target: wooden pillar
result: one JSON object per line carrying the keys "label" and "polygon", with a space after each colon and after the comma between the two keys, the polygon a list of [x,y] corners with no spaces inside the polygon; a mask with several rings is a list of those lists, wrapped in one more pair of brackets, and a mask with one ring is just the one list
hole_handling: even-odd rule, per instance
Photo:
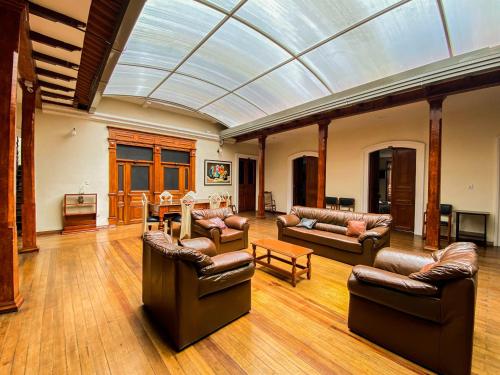
{"label": "wooden pillar", "polygon": [[257,217],[261,218],[265,218],[265,203],[264,199],[265,181],[265,148],[266,136],[259,136],[258,143],[259,147],[258,160],[259,186],[258,189],[258,208]]}
{"label": "wooden pillar", "polygon": [[22,91],[22,149],[21,153],[22,157],[22,178],[23,194],[22,217],[22,246],[20,253],[39,251],[36,241],[36,211],[35,188],[34,146],[35,126],[35,115],[36,87],[31,83],[21,81]]}
{"label": "wooden pillar", "polygon": [[442,132],[442,105],[444,98],[429,99],[430,111],[429,144],[428,179],[428,191],[426,229],[426,238],[425,249],[432,250],[437,250],[440,246],[440,212],[439,208],[440,204],[441,172],[441,154]]}
{"label": "wooden pillar", "polygon": [[318,169],[317,192],[317,207],[322,208],[326,207],[325,205],[326,183],[326,169],[327,149],[328,127],[330,120],[326,120],[318,123]]}
{"label": "wooden pillar", "polygon": [[17,236],[15,214],[16,205],[15,198],[15,161],[16,93],[18,73],[18,59],[21,13],[25,7],[14,1],[0,1],[0,24],[2,28],[0,35],[0,86],[0,313],[17,311],[23,301],[19,291],[18,259]]}

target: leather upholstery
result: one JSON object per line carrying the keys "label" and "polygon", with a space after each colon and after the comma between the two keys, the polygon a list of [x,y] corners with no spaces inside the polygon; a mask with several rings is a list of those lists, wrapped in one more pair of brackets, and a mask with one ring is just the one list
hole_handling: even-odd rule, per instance
{"label": "leather upholstery", "polygon": [[[371,265],[378,250],[390,244],[390,228],[392,216],[384,214],[370,214],[328,209],[294,206],[289,215],[282,215],[277,218],[278,234],[278,239],[299,245],[313,248],[316,254],[354,265],[359,264]],[[350,237],[346,235],[348,222],[352,220],[366,222],[368,230],[357,237]],[[296,226],[302,218],[318,220],[313,229],[304,229]]]}
{"label": "leather upholstery", "polygon": [[[191,213],[192,221],[192,237],[205,237],[211,239],[215,245],[217,252],[222,253],[245,249],[248,247],[248,232],[249,228],[248,219],[233,214],[232,210],[227,207],[226,208],[193,210]],[[208,219],[217,217],[224,221],[228,228],[222,230]]]}
{"label": "leather upholstery", "polygon": [[[161,232],[147,232],[143,237],[143,302],[146,310],[165,330],[175,349],[180,350],[211,333],[248,312],[251,304],[251,279],[254,273],[254,264],[250,255],[246,253],[216,255],[212,257],[206,254],[212,254],[214,246],[203,239],[187,240],[182,241],[183,244],[191,244],[198,249],[174,245],[169,236]],[[203,242],[210,245],[203,250]]]}
{"label": "leather upholstery", "polygon": [[199,237],[200,238],[186,239],[179,240],[179,246],[190,248],[198,251],[210,257],[213,257],[217,255],[216,248],[214,244],[211,240],[207,238]]}
{"label": "leather upholstery", "polygon": [[[475,245],[470,243],[456,243],[439,252],[433,253],[401,251],[393,249],[383,249],[377,254],[373,267],[355,266],[348,281],[350,296],[348,325],[352,331],[388,349],[438,373],[457,375],[470,374],[471,368],[478,264]],[[433,256],[437,258],[438,264],[433,267],[443,266],[440,271],[426,275],[419,280],[411,278],[423,266],[434,262]]]}

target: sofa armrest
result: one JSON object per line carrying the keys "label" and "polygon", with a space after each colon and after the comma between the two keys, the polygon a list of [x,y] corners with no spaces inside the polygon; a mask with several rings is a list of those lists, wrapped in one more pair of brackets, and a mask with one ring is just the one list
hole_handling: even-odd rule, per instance
{"label": "sofa armrest", "polygon": [[360,234],[357,241],[362,242],[369,238],[379,239],[382,238],[389,233],[390,229],[389,227],[375,227]]}
{"label": "sofa armrest", "polygon": [[211,258],[213,263],[201,269],[200,272],[203,275],[211,275],[224,272],[235,269],[245,266],[253,261],[252,256],[246,252],[242,251],[235,252],[230,252],[217,255]]}
{"label": "sofa armrest", "polygon": [[[435,296],[439,294],[439,289],[434,285],[411,279],[407,276],[394,273],[372,267],[361,265],[356,265],[352,271],[353,275],[360,281],[382,287],[392,289],[409,294],[423,296]],[[213,265],[205,267],[206,269]]]}
{"label": "sofa armrest", "polygon": [[224,219],[224,221],[227,227],[234,229],[240,230],[244,230],[245,226],[248,222],[248,219],[240,216],[235,215],[231,215]]}
{"label": "sofa armrest", "polygon": [[216,247],[214,243],[210,239],[203,237],[198,237],[196,238],[179,240],[179,245],[185,247],[193,249],[198,251],[203,254],[208,255],[206,256],[212,257],[217,255]]}
{"label": "sofa armrest", "polygon": [[201,227],[202,228],[208,231],[214,228],[216,228],[220,229],[217,225],[209,220],[205,220],[201,219],[202,220],[195,220],[195,223]]}
{"label": "sofa armrest", "polygon": [[285,227],[295,226],[300,223],[300,219],[298,216],[291,214],[287,214],[289,215],[284,215],[278,216],[277,221],[279,222]]}
{"label": "sofa armrest", "polygon": [[373,266],[380,269],[391,272],[407,276],[420,270],[424,266],[435,261],[434,260],[431,252],[400,250],[387,247],[378,251],[378,252],[374,260]]}

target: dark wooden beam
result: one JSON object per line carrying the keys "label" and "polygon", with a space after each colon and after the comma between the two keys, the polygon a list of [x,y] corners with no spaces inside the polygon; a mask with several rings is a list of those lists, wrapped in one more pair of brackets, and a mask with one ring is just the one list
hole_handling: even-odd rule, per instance
{"label": "dark wooden beam", "polygon": [[38,79],[38,84],[42,87],[50,88],[56,90],[67,92],[74,92],[75,90],[71,88],[56,84],[42,80]]}
{"label": "dark wooden beam", "polygon": [[326,172],[327,150],[328,126],[330,122],[329,120],[325,120],[318,123],[318,169],[317,192],[317,207],[322,208],[326,207],[325,203],[326,187]]}
{"label": "dark wooden beam", "polygon": [[268,128],[240,135],[235,137],[237,142],[240,142],[257,138],[262,135],[269,135],[287,131],[311,125],[323,120],[332,120],[338,118],[347,117],[407,104],[429,99],[435,97],[442,97],[479,89],[500,85],[500,68],[496,68],[492,70],[479,72],[469,75],[455,78],[442,82],[431,84],[381,97],[335,109],[308,116],[295,120],[278,124]]}
{"label": "dark wooden beam", "polygon": [[62,106],[73,108],[75,107],[72,104],[64,103],[47,99],[42,99],[42,103],[48,104],[52,104]]}
{"label": "dark wooden beam", "polygon": [[266,136],[260,136],[258,142],[259,140],[258,146],[259,150],[258,153],[258,173],[259,177],[258,204],[257,217],[261,218],[265,218],[265,201],[264,197],[265,183],[265,156]]}
{"label": "dark wooden beam", "polygon": [[32,41],[38,42],[55,48],[60,48],[66,50],[70,52],[76,51],[80,51],[83,49],[82,48],[59,40],[45,35],[37,32],[31,31],[30,33],[30,37]]}
{"label": "dark wooden beam", "polygon": [[63,14],[44,7],[40,5],[30,2],[29,5],[29,12],[34,15],[47,19],[51,21],[64,24],[82,31],[85,31],[86,23],[83,22]]}
{"label": "dark wooden beam", "polygon": [[21,17],[20,49],[19,54],[19,59],[18,66],[19,76],[23,79],[35,83],[37,79],[35,72],[35,63],[32,57],[32,43],[30,38],[29,23],[26,10],[24,10]]}
{"label": "dark wooden beam", "polygon": [[41,92],[41,96],[59,99],[69,100],[73,100],[75,98],[72,96],[70,96],[56,93],[48,91],[42,90]]}
{"label": "dark wooden beam", "polygon": [[34,59],[40,61],[59,66],[75,70],[78,70],[79,66],[80,65],[61,59],[48,55],[38,52],[34,51],[32,55]]}
{"label": "dark wooden beam", "polygon": [[440,246],[440,201],[441,179],[441,157],[442,135],[442,109],[443,97],[429,100],[430,109],[429,132],[429,150],[428,173],[428,194],[426,216],[426,239],[425,248],[429,250],[437,250]]}
{"label": "dark wooden beam", "polygon": [[35,171],[34,148],[35,126],[36,86],[26,85],[22,81],[21,85],[22,89],[22,128],[21,132],[22,177],[23,194],[22,215],[22,245],[20,253],[39,251],[36,241],[36,214],[35,191]]}
{"label": "dark wooden beam", "polygon": [[20,48],[21,15],[24,9],[19,1],[0,1],[0,25],[2,25],[0,35],[0,100],[0,233],[0,313],[4,313],[18,310],[23,301],[19,291],[18,256],[16,221],[15,170],[17,100],[16,99],[18,72],[18,56]]}
{"label": "dark wooden beam", "polygon": [[76,81],[76,78],[49,70],[37,67],[35,70],[36,73],[42,75],[52,78],[66,81],[70,82],[71,81]]}

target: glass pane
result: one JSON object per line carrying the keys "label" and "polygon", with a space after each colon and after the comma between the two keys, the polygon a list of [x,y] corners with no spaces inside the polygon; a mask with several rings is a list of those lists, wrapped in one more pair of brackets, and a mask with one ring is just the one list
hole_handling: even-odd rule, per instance
{"label": "glass pane", "polygon": [[337,0],[333,1],[289,0],[270,1],[266,0],[253,0],[246,3],[236,12],[236,16],[243,18],[267,33],[295,53],[301,52],[315,44],[331,36],[365,18],[393,4],[397,0]]}
{"label": "glass pane", "polygon": [[169,168],[165,167],[164,170],[164,189],[167,190],[179,190],[179,168]]}
{"label": "glass pane", "polygon": [[180,104],[196,109],[225,94],[227,91],[218,87],[197,79],[177,74],[172,74],[152,95],[151,97]]}
{"label": "glass pane", "polygon": [[118,164],[118,191],[122,191],[124,190],[123,187],[124,183],[123,176],[123,168],[124,166],[120,164],[119,166]]}
{"label": "glass pane", "polygon": [[210,115],[219,120],[228,126],[233,126],[245,123],[265,116],[265,113],[246,101],[233,94],[231,94],[201,109],[201,111]]}
{"label": "glass pane", "polygon": [[145,5],[141,14],[127,43],[126,48],[120,59],[120,63],[128,63],[155,66],[171,69],[177,65],[225,15],[219,12],[194,1],[176,0],[148,0]]}
{"label": "glass pane", "polygon": [[184,168],[184,188],[185,190],[189,190],[189,168]]}
{"label": "glass pane", "polygon": [[150,161],[153,161],[153,150],[152,148],[136,146],[124,145],[119,144],[117,147],[117,159]]}
{"label": "glass pane", "polygon": [[293,61],[253,82],[235,92],[244,97],[261,108],[269,114],[277,112],[330,94],[326,87],[308,70],[299,62]]}
{"label": "glass pane", "polygon": [[359,27],[304,55],[303,59],[320,74],[323,80],[327,82],[333,91],[340,91],[417,67],[448,57],[447,45],[436,1],[413,0]]}
{"label": "glass pane", "polygon": [[291,57],[289,54],[260,34],[236,20],[230,19],[199,49],[180,67],[179,71],[198,77],[230,90],[262,73],[268,69]]}
{"label": "glass pane", "polygon": [[117,65],[114,70],[110,80],[106,87],[104,94],[107,95],[118,95],[141,96],[146,96],[166,77],[168,73],[164,71],[134,66],[121,65]]}
{"label": "glass pane", "polygon": [[131,165],[131,190],[136,191],[149,191],[149,166],[141,166]]}
{"label": "glass pane", "polygon": [[447,23],[452,46],[455,55],[464,53],[486,47],[495,46],[500,44],[500,0],[443,0],[444,11]]}
{"label": "glass pane", "polygon": [[216,5],[222,8],[227,11],[230,11],[238,4],[239,0],[209,0],[208,2]]}
{"label": "glass pane", "polygon": [[162,148],[161,155],[161,161],[164,162],[178,163],[189,164],[190,162],[190,152],[173,150],[163,149]]}

